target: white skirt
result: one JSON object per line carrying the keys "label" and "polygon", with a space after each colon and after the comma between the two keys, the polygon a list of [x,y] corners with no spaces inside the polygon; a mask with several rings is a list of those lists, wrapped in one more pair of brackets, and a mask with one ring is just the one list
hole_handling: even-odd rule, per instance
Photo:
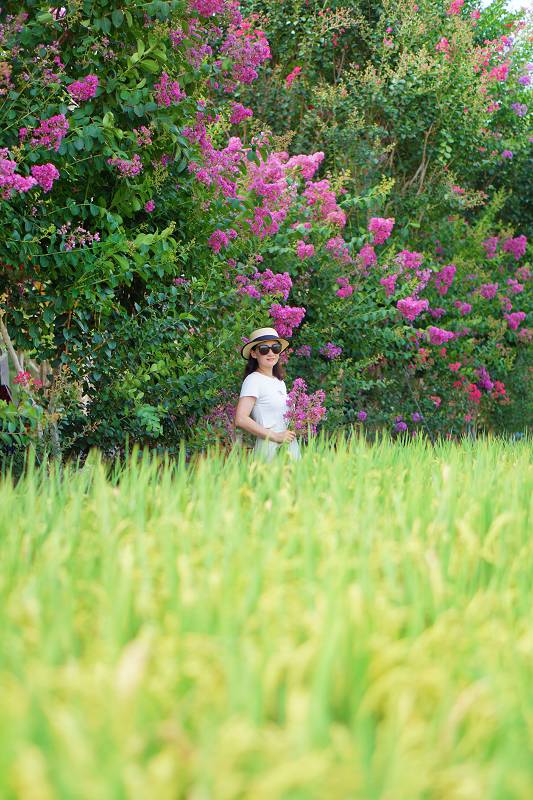
{"label": "white skirt", "polygon": [[268,440],[257,438],[254,448],[254,453],[257,457],[267,461],[272,461],[277,454],[280,447],[287,451],[291,459],[296,460],[300,459],[300,449],[297,439],[293,439],[289,444],[281,444]]}

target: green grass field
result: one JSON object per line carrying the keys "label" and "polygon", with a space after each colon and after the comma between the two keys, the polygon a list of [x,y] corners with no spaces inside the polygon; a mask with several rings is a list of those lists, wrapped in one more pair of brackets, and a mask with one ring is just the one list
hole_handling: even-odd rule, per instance
{"label": "green grass field", "polygon": [[533,442],[478,441],[432,447],[420,442],[403,446],[384,441],[373,446],[354,440],[334,451],[318,444],[307,450],[301,462],[256,463],[236,451],[227,461],[215,453],[191,466],[158,464],[146,456],[125,469],[106,472],[95,455],[82,470],[66,471],[61,479],[35,469],[15,486],[8,478],[0,482],[0,798],[25,800],[134,798],[140,800],[349,800],[529,800],[533,795]]}

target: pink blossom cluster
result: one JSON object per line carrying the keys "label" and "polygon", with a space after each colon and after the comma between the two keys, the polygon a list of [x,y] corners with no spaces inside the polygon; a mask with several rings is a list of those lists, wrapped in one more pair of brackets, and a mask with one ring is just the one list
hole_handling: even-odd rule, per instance
{"label": "pink blossom cluster", "polygon": [[290,88],[295,79],[299,76],[302,71],[302,66],[295,66],[291,72],[286,76],[285,81],[285,85]]}
{"label": "pink blossom cluster", "polygon": [[331,190],[329,181],[325,179],[317,182],[309,181],[302,195],[307,199],[307,205],[314,210],[315,219],[324,221],[341,228],[345,227],[346,221],[346,216],[343,210],[338,206],[335,193]]}
{"label": "pink blossom cluster", "polygon": [[396,283],[399,276],[398,273],[394,273],[380,279],[380,283],[385,289],[386,297],[390,297],[395,292],[396,288]]}
{"label": "pink blossom cluster", "polygon": [[66,237],[63,246],[65,251],[69,251],[89,245],[100,241],[100,234],[97,232],[93,234],[88,231],[81,225],[73,229],[70,221],[58,228],[58,232],[62,237]]}
{"label": "pink blossom cluster", "polygon": [[189,6],[192,11],[197,13],[202,16],[209,17],[223,13],[226,0],[189,0]]}
{"label": "pink blossom cluster", "polygon": [[239,165],[244,157],[243,145],[238,137],[230,137],[227,146],[221,150],[215,149],[208,135],[204,124],[200,121],[195,128],[185,128],[184,134],[190,141],[198,144],[202,155],[203,164],[191,161],[188,168],[191,173],[195,174],[198,181],[208,186],[214,185],[227,198],[236,198],[236,180],[239,175]]}
{"label": "pink blossom cluster", "polygon": [[152,213],[155,209],[155,202],[153,199],[149,199],[144,205],[144,210],[148,213]]}
{"label": "pink blossom cluster", "polygon": [[528,111],[528,107],[527,104],[524,104],[516,102],[516,103],[511,104],[511,108],[518,117],[525,117]]}
{"label": "pink blossom cluster", "polygon": [[30,176],[26,177],[16,173],[17,163],[9,158],[9,153],[7,148],[0,148],[0,191],[3,199],[9,199],[13,191],[23,193],[29,191],[37,182],[35,178]]}
{"label": "pink blossom cluster", "polygon": [[292,280],[290,276],[287,272],[281,273],[273,273],[269,268],[263,272],[257,272],[250,277],[243,275],[237,275],[236,278],[239,293],[247,295],[255,299],[259,299],[263,296],[280,296],[286,301],[292,287]]}
{"label": "pink blossom cluster", "polygon": [[513,330],[516,330],[526,317],[525,312],[517,311],[518,312],[508,313],[504,314],[504,317],[507,321],[509,328]]}
{"label": "pink blossom cluster", "polygon": [[531,277],[531,269],[528,265],[524,265],[516,270],[515,274],[517,279],[523,281],[528,281]]}
{"label": "pink blossom cluster", "polygon": [[415,251],[410,251],[403,249],[405,250],[400,251],[395,258],[395,262],[400,265],[403,269],[412,270],[418,269],[423,261],[423,254]]}
{"label": "pink blossom cluster", "polygon": [[31,173],[39,185],[43,189],[45,193],[49,192],[52,188],[54,181],[58,179],[60,174],[56,167],[51,163],[40,165],[35,165],[31,167]]}
{"label": "pink blossom cluster", "polygon": [[212,233],[207,242],[208,246],[212,249],[214,253],[219,253],[221,249],[227,247],[230,241],[236,238],[238,234],[234,229],[230,229],[226,232],[218,229]]}
{"label": "pink blossom cluster", "polygon": [[171,81],[169,74],[163,71],[158,82],[154,84],[156,104],[161,107],[167,107],[180,102],[187,96],[185,91],[181,89],[178,81]]}
{"label": "pink blossom cluster", "polygon": [[309,358],[311,357],[311,347],[308,345],[302,345],[296,350],[296,354],[298,357]]}
{"label": "pink blossom cluster", "polygon": [[499,297],[501,307],[504,311],[509,312],[513,309],[512,303],[508,297],[502,295],[502,296]]}
{"label": "pink blossom cluster", "polygon": [[152,145],[152,134],[149,128],[143,125],[138,129],[134,128],[133,131],[136,137],[137,145],[140,147],[148,146]]}
{"label": "pink blossom cluster", "polygon": [[484,390],[488,392],[492,391],[494,387],[494,383],[492,380],[488,371],[485,367],[480,367],[475,370],[476,375],[478,379],[477,384],[478,388]]}
{"label": "pink blossom cluster", "polygon": [[482,245],[485,250],[487,259],[491,259],[496,256],[499,239],[497,236],[492,236],[483,241]]}
{"label": "pink blossom cluster", "polygon": [[434,278],[436,287],[439,294],[443,296],[446,295],[455,277],[456,271],[456,265],[450,264],[445,266],[435,274]]}
{"label": "pink blossom cluster", "polygon": [[253,116],[253,111],[240,103],[232,102],[231,110],[230,123],[236,125]]}
{"label": "pink blossom cluster", "polygon": [[434,318],[440,319],[446,312],[444,308],[440,307],[435,307],[437,308],[430,308],[429,311],[430,315]]}
{"label": "pink blossom cluster", "polygon": [[299,240],[296,244],[296,252],[299,259],[304,260],[307,258],[314,256],[315,249],[313,244],[308,244],[303,240]]}
{"label": "pink blossom cluster", "polygon": [[472,311],[472,304],[459,300],[454,301],[454,306],[458,309],[461,316],[465,316]]}
{"label": "pink blossom cluster", "polygon": [[342,264],[347,264],[352,262],[352,260],[347,243],[345,241],[340,235],[329,239],[325,245],[325,250],[337,261]]}
{"label": "pink blossom cluster", "polygon": [[[33,130],[31,141],[32,146],[41,146],[47,149],[53,149],[57,152],[63,139],[67,135],[69,127],[69,123],[64,114],[59,114],[46,119],[41,119],[38,127]],[[28,131],[27,127],[19,129],[19,136],[22,141],[26,138]]]}
{"label": "pink blossom cluster", "polygon": [[106,160],[108,164],[116,168],[122,177],[133,177],[141,173],[143,168],[143,165],[139,155],[135,154],[131,160],[128,160],[120,158],[110,158]]}
{"label": "pink blossom cluster", "polygon": [[428,326],[427,332],[429,339],[430,344],[435,345],[440,345],[444,344],[454,338],[455,338],[455,333],[433,326]]}
{"label": "pink blossom cluster", "polygon": [[227,36],[220,48],[221,55],[230,59],[231,64],[228,77],[226,77],[224,89],[228,92],[233,91],[238,83],[251,84],[258,76],[257,68],[261,66],[265,61],[271,58],[270,46],[262,30],[252,29],[251,21],[243,21],[239,26],[235,25],[230,26]]}
{"label": "pink blossom cluster", "polygon": [[269,311],[270,315],[274,322],[275,327],[280,336],[291,337],[294,328],[298,327],[301,323],[306,313],[306,309],[302,307],[296,307],[282,306],[279,304],[273,304]]}
{"label": "pink blossom cluster", "polygon": [[410,321],[412,321],[424,311],[429,309],[429,301],[426,299],[419,299],[415,297],[408,297],[398,300],[396,307],[399,310],[403,317]]}
{"label": "pink blossom cluster", "polygon": [[230,401],[218,403],[201,419],[208,427],[212,427],[220,434],[226,437],[232,442],[235,436],[235,427],[234,423],[236,404]]}
{"label": "pink blossom cluster", "polygon": [[173,48],[177,49],[180,45],[187,37],[184,31],[179,27],[174,30],[169,30],[169,37]]}
{"label": "pink blossom cluster", "polygon": [[435,47],[436,51],[444,54],[446,58],[449,58],[450,43],[446,37],[441,37],[441,38]]}
{"label": "pink blossom cluster", "polygon": [[358,258],[360,261],[364,270],[369,270],[367,269],[377,263],[377,257],[374,248],[368,244],[363,245],[358,254]]}
{"label": "pink blossom cluster", "polygon": [[353,294],[354,288],[346,277],[340,277],[335,280],[340,287],[335,293],[339,298],[345,299]]}
{"label": "pink blossom cluster", "polygon": [[479,292],[483,298],[487,299],[491,299],[495,297],[499,287],[498,283],[483,283],[479,288]]}
{"label": "pink blossom cluster", "polygon": [[287,410],[285,414],[285,418],[290,428],[299,433],[306,434],[308,431],[315,435],[319,423],[326,417],[326,409],[324,406],[325,398],[325,394],[323,390],[318,390],[312,394],[308,394],[307,385],[303,379],[297,378],[294,382],[293,386],[287,397]]}
{"label": "pink blossom cluster", "polygon": [[524,291],[525,286],[521,282],[520,284],[516,278],[510,278],[506,281],[509,287],[509,291],[513,294],[518,294]]}
{"label": "pink blossom cluster", "polygon": [[98,88],[99,80],[97,76],[90,74],[81,79],[70,84],[67,89],[72,98],[78,101],[86,101],[94,97]]}
{"label": "pink blossom cluster", "polygon": [[387,218],[373,217],[369,220],[368,227],[368,231],[373,233],[373,244],[383,244],[390,236],[395,223],[395,218]]}
{"label": "pink blossom cluster", "polygon": [[527,239],[526,235],[522,235],[514,238],[509,238],[503,243],[502,248],[504,252],[511,253],[516,260],[518,260],[526,253]]}
{"label": "pink blossom cluster", "polygon": [[324,152],[318,151],[311,154],[300,154],[293,156],[287,161],[286,168],[287,171],[296,170],[298,167],[303,178],[307,181],[312,179],[319,168],[325,156]]}
{"label": "pink blossom cluster", "polygon": [[461,11],[461,10],[464,5],[464,0],[452,0],[452,2],[448,9],[446,13],[449,15],[458,15]]}
{"label": "pink blossom cluster", "polygon": [[319,353],[323,356],[329,360],[333,360],[337,358],[343,353],[343,348],[331,342],[327,342],[326,344],[319,348]]}

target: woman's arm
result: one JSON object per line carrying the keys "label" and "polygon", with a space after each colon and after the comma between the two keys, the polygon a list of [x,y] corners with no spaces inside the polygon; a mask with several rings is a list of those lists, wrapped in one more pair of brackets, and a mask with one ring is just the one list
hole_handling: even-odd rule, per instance
{"label": "woman's arm", "polygon": [[251,396],[244,396],[239,399],[235,414],[235,423],[236,427],[240,428],[262,439],[269,440],[279,443],[291,441],[296,435],[291,431],[275,432],[255,422],[250,416],[252,410],[256,402],[256,398]]}

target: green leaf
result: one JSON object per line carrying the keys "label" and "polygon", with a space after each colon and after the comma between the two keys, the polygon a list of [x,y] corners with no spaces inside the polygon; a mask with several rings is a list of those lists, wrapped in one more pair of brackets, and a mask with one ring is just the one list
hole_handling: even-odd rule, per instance
{"label": "green leaf", "polygon": [[117,28],[121,26],[123,22],[124,18],[124,13],[119,9],[115,9],[112,13],[111,17],[114,25]]}

